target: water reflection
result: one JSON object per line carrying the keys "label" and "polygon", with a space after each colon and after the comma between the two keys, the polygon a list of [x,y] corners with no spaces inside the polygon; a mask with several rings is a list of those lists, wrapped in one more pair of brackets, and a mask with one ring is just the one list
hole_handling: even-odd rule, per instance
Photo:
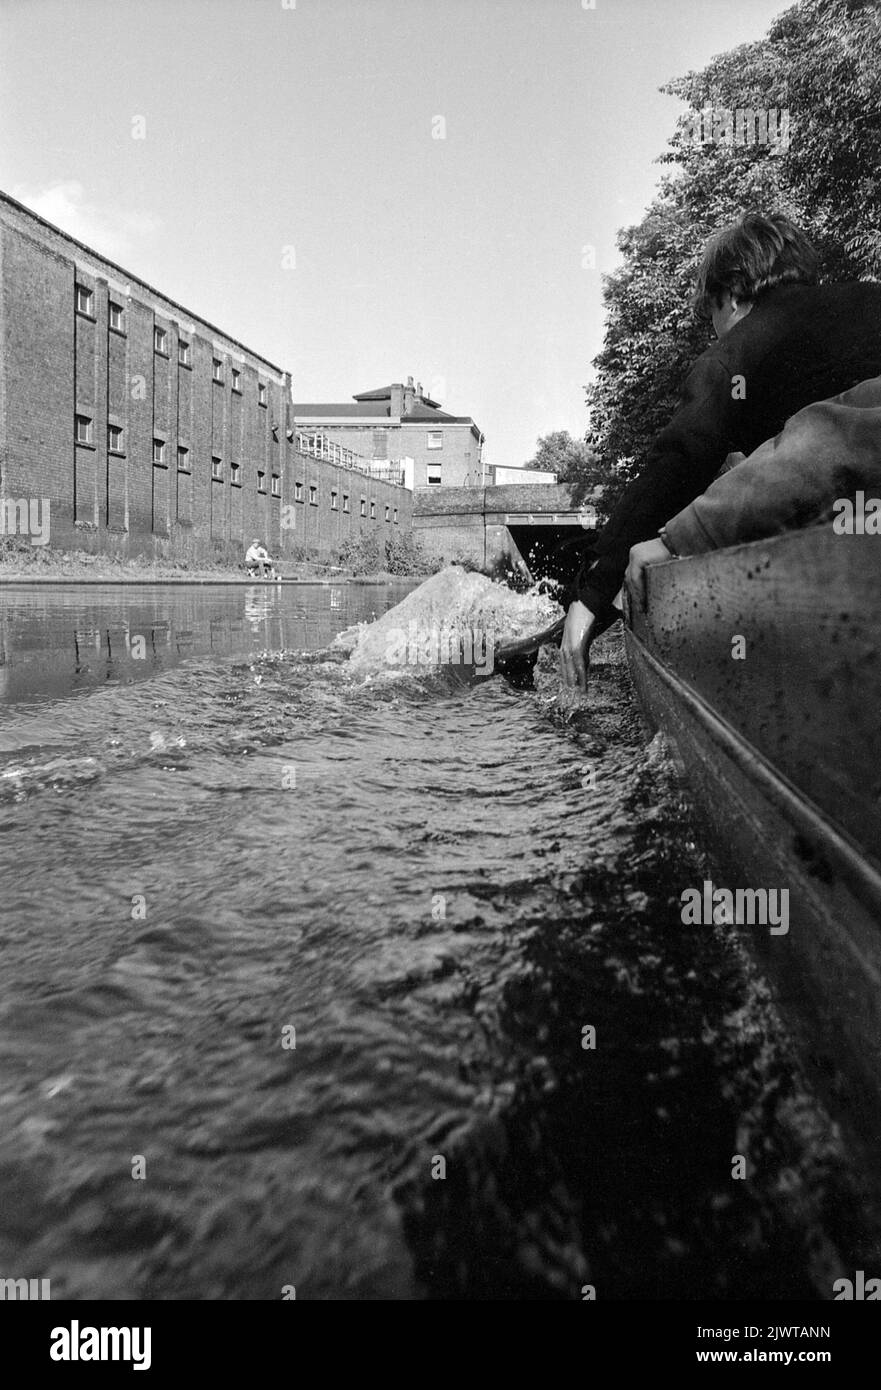
{"label": "water reflection", "polygon": [[402,597],[417,581],[403,581],[389,585],[186,586],[6,586],[0,611],[0,701],[15,702],[53,698],[110,683],[128,683],[143,679],[193,656],[241,654],[257,650],[317,650],[327,645],[342,627],[378,616]]}

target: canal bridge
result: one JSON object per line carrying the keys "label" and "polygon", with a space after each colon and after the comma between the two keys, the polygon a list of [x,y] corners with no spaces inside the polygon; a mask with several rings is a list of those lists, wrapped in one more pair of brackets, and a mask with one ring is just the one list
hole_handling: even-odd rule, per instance
{"label": "canal bridge", "polygon": [[567,578],[587,537],[599,523],[594,494],[576,484],[511,484],[476,487],[423,486],[414,490],[412,523],[414,536],[424,551],[444,562],[467,562],[490,574],[528,568],[533,577]]}

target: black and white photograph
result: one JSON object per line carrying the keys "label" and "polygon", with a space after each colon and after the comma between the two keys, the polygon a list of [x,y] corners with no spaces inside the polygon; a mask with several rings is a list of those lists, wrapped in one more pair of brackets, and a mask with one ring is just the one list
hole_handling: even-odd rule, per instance
{"label": "black and white photograph", "polygon": [[881,0],[0,0],[0,1326],[26,1367],[50,1375],[182,1371],[174,1339],[197,1303],[222,1373],[224,1327],[287,1349],[313,1318],[267,1302],[576,1302],[579,1346],[613,1337],[628,1366],[844,1364],[870,1320],[836,1305],[881,1298]]}

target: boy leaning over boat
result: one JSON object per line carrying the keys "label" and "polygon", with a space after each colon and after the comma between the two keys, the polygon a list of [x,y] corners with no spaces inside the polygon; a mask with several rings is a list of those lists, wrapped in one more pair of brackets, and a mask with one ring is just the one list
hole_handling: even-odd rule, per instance
{"label": "boy leaning over boat", "polygon": [[613,602],[623,580],[632,548],[650,540],[654,558],[670,558],[658,531],[708,489],[729,454],[750,455],[782,432],[787,421],[812,403],[828,401],[881,374],[881,284],[862,282],[818,285],[819,259],[808,239],[786,216],[751,213],[714,235],[706,248],[697,279],[695,306],[712,323],[717,339],[696,361],[686,380],[679,410],[654,440],[643,472],[627,489],[608,522],[590,544],[574,585],[560,646],[562,674],[567,684],[585,687],[590,644],[618,615]]}

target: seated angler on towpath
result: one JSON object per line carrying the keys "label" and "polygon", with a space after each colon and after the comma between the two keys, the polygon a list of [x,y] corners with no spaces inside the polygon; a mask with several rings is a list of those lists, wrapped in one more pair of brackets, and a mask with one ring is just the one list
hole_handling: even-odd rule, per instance
{"label": "seated angler on towpath", "polygon": [[269,554],[258,538],[254,538],[245,555],[245,564],[251,574],[257,573],[262,578],[276,578],[276,572],[273,562]]}

